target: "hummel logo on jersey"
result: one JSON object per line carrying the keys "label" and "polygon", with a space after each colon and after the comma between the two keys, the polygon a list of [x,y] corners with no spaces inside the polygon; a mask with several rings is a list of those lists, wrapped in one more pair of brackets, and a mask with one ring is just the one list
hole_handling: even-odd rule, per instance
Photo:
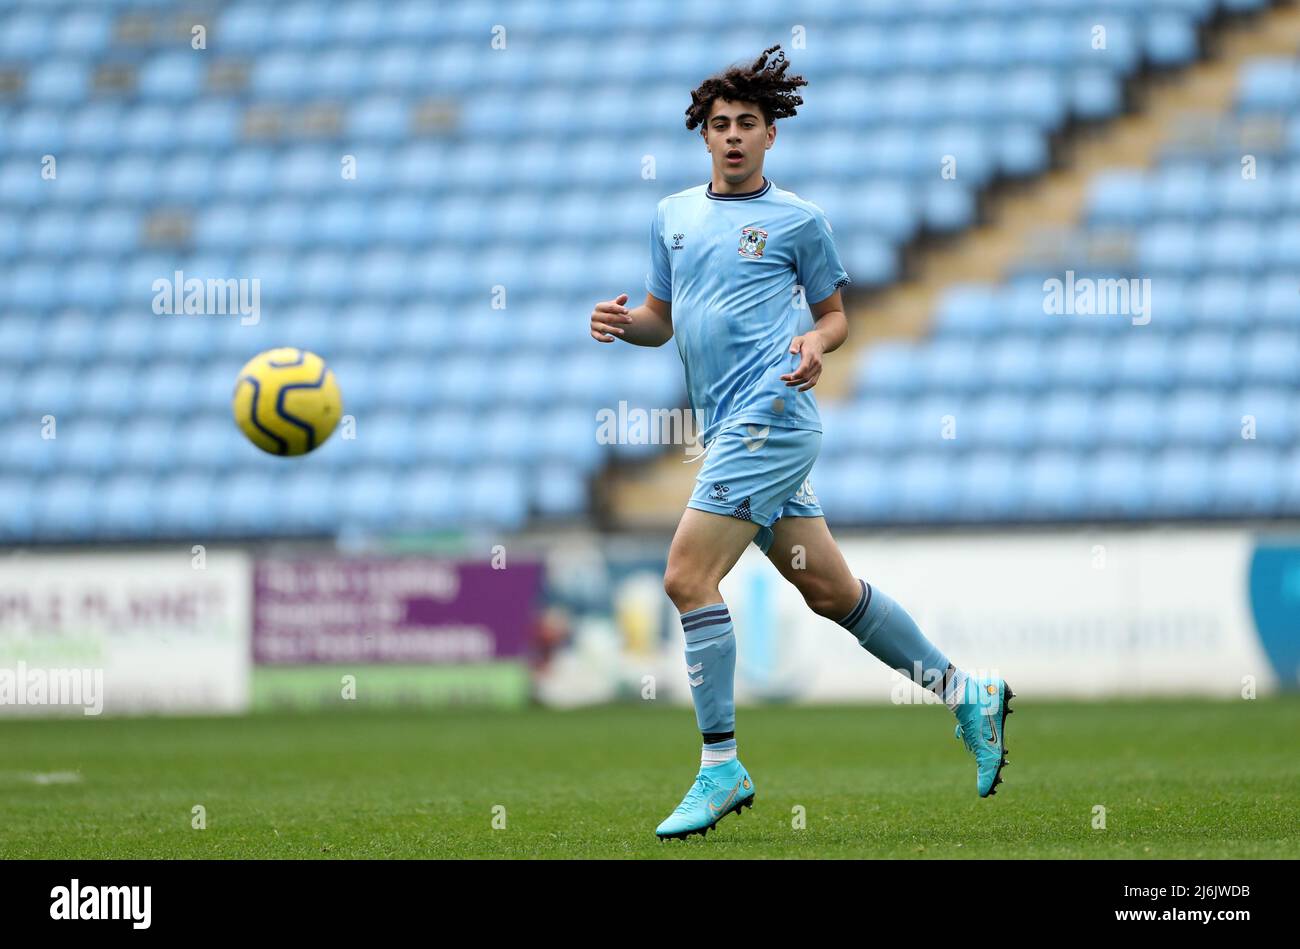
{"label": "hummel logo on jersey", "polygon": [[670,249],[674,250],[683,249],[684,234],[680,233],[674,233],[672,236],[673,242]]}
{"label": "hummel logo on jersey", "polygon": [[741,438],[751,454],[761,448],[769,436],[770,430],[770,426],[761,426],[753,424],[747,425],[749,436]]}
{"label": "hummel logo on jersey", "polygon": [[747,227],[742,229],[738,251],[741,256],[757,259],[762,257],[768,233],[757,227]]}
{"label": "hummel logo on jersey", "polygon": [[712,490],[711,499],[722,501],[726,501],[726,496],[730,490],[729,486],[724,483],[713,483]]}

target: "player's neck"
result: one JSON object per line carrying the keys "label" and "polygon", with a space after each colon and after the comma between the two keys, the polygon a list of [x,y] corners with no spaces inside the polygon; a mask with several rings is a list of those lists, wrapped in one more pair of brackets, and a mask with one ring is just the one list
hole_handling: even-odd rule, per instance
{"label": "player's neck", "polygon": [[710,189],[712,193],[722,195],[740,195],[757,192],[765,186],[766,180],[763,174],[763,170],[760,168],[740,183],[732,184],[721,178],[715,172],[711,182]]}

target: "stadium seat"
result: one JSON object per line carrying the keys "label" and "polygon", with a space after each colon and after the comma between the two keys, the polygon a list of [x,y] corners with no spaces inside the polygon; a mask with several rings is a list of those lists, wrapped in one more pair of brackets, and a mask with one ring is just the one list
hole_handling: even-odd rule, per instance
{"label": "stadium seat", "polygon": [[[681,125],[689,84],[789,27],[791,17],[809,21],[809,54],[791,56],[813,82],[797,122],[785,125],[767,166],[773,181],[824,207],[855,293],[907,277],[915,243],[973,227],[990,184],[1047,172],[1060,130],[1120,115],[1131,78],[1195,62],[1214,17],[1264,7],[1264,0],[1111,0],[1107,3],[927,0],[919,5],[871,3],[838,12],[833,23],[772,0],[750,4],[742,30],[717,6],[610,5],[594,31],[592,2],[551,9],[519,0],[502,6],[510,56],[483,42],[494,20],[472,5],[443,9],[418,0],[344,0],[325,18],[312,5],[240,0],[211,11],[208,53],[177,48],[164,4],[12,1],[1,16],[0,58],[17,78],[0,111],[0,425],[15,447],[0,460],[0,539],[26,541],[306,535],[493,525],[502,530],[590,511],[590,481],[608,461],[640,465],[681,447],[596,437],[599,411],[628,407],[684,409],[685,391],[677,348],[596,347],[583,326],[595,285],[641,297],[648,229],[659,197],[705,180],[705,153]],[[922,337],[869,344],[846,366],[847,392],[821,399],[828,432],[816,477],[823,502],[864,524],[1279,516],[1300,511],[1300,480],[1293,476],[1300,344],[1300,69],[1292,57],[1248,60],[1223,123],[1254,131],[1255,177],[1243,176],[1236,135],[1170,143],[1147,169],[1113,167],[1093,176],[1071,248],[1103,247],[1114,259],[1076,261],[1076,277],[1151,279],[1151,319],[1046,313],[1044,284],[1067,267],[1045,267],[1043,246],[1015,256],[998,282],[942,285]],[[244,442],[228,416],[236,372],[256,352],[287,343],[321,353],[336,373],[349,419],[328,447],[290,469]],[[184,276],[259,280],[259,318],[153,313],[154,283]],[[42,416],[58,419],[58,439],[40,438]],[[57,176],[41,177],[44,155],[57,156]],[[1097,25],[1106,27],[1104,57],[1092,46]],[[622,135],[635,112],[647,134]]]}

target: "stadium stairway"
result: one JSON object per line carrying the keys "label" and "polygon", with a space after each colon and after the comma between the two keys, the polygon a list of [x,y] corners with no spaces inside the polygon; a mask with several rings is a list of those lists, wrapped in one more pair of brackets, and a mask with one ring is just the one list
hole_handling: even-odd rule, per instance
{"label": "stadium stairway", "polygon": [[[1227,22],[1224,29],[1207,32],[1205,58],[1187,67],[1146,75],[1130,84],[1135,109],[1112,120],[1072,127],[1057,144],[1057,160],[1047,173],[1031,180],[999,184],[982,196],[981,224],[953,236],[923,239],[910,248],[906,278],[879,290],[846,294],[845,302],[850,325],[849,342],[829,360],[816,390],[823,405],[845,398],[861,358],[870,347],[887,340],[922,338],[937,304],[947,290],[962,283],[997,283],[1014,263],[1055,245],[1080,222],[1090,185],[1098,174],[1118,169],[1151,167],[1161,148],[1185,132],[1189,118],[1194,124],[1229,111],[1242,64],[1260,56],[1294,56],[1300,47],[1300,5],[1288,4]],[[671,450],[652,464],[616,466],[602,482],[597,504],[608,526],[633,529],[671,528],[688,501],[697,468],[683,463],[680,451]]]}

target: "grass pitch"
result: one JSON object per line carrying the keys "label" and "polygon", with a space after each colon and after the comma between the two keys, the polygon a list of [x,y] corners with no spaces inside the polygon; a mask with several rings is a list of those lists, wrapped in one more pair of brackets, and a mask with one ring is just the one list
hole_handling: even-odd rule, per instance
{"label": "grass pitch", "polygon": [[[974,763],[953,735],[953,717],[941,706],[741,708],[738,718],[741,757],[757,783],[755,808],[726,818],[707,837],[659,843],[653,831],[686,792],[698,767],[698,739],[690,709],[632,705],[563,712],[369,711],[261,715],[242,719],[0,721],[0,858],[856,858],[999,857],[1022,858],[1293,858],[1300,840],[1300,696],[1231,702],[1159,701],[1098,704],[1040,703],[1019,696],[1007,733],[1010,763],[995,798],[977,798]],[[196,804],[206,811],[206,830],[192,828]],[[1093,829],[1096,806],[1105,807],[1105,829]],[[806,826],[794,827],[798,807]]]}

